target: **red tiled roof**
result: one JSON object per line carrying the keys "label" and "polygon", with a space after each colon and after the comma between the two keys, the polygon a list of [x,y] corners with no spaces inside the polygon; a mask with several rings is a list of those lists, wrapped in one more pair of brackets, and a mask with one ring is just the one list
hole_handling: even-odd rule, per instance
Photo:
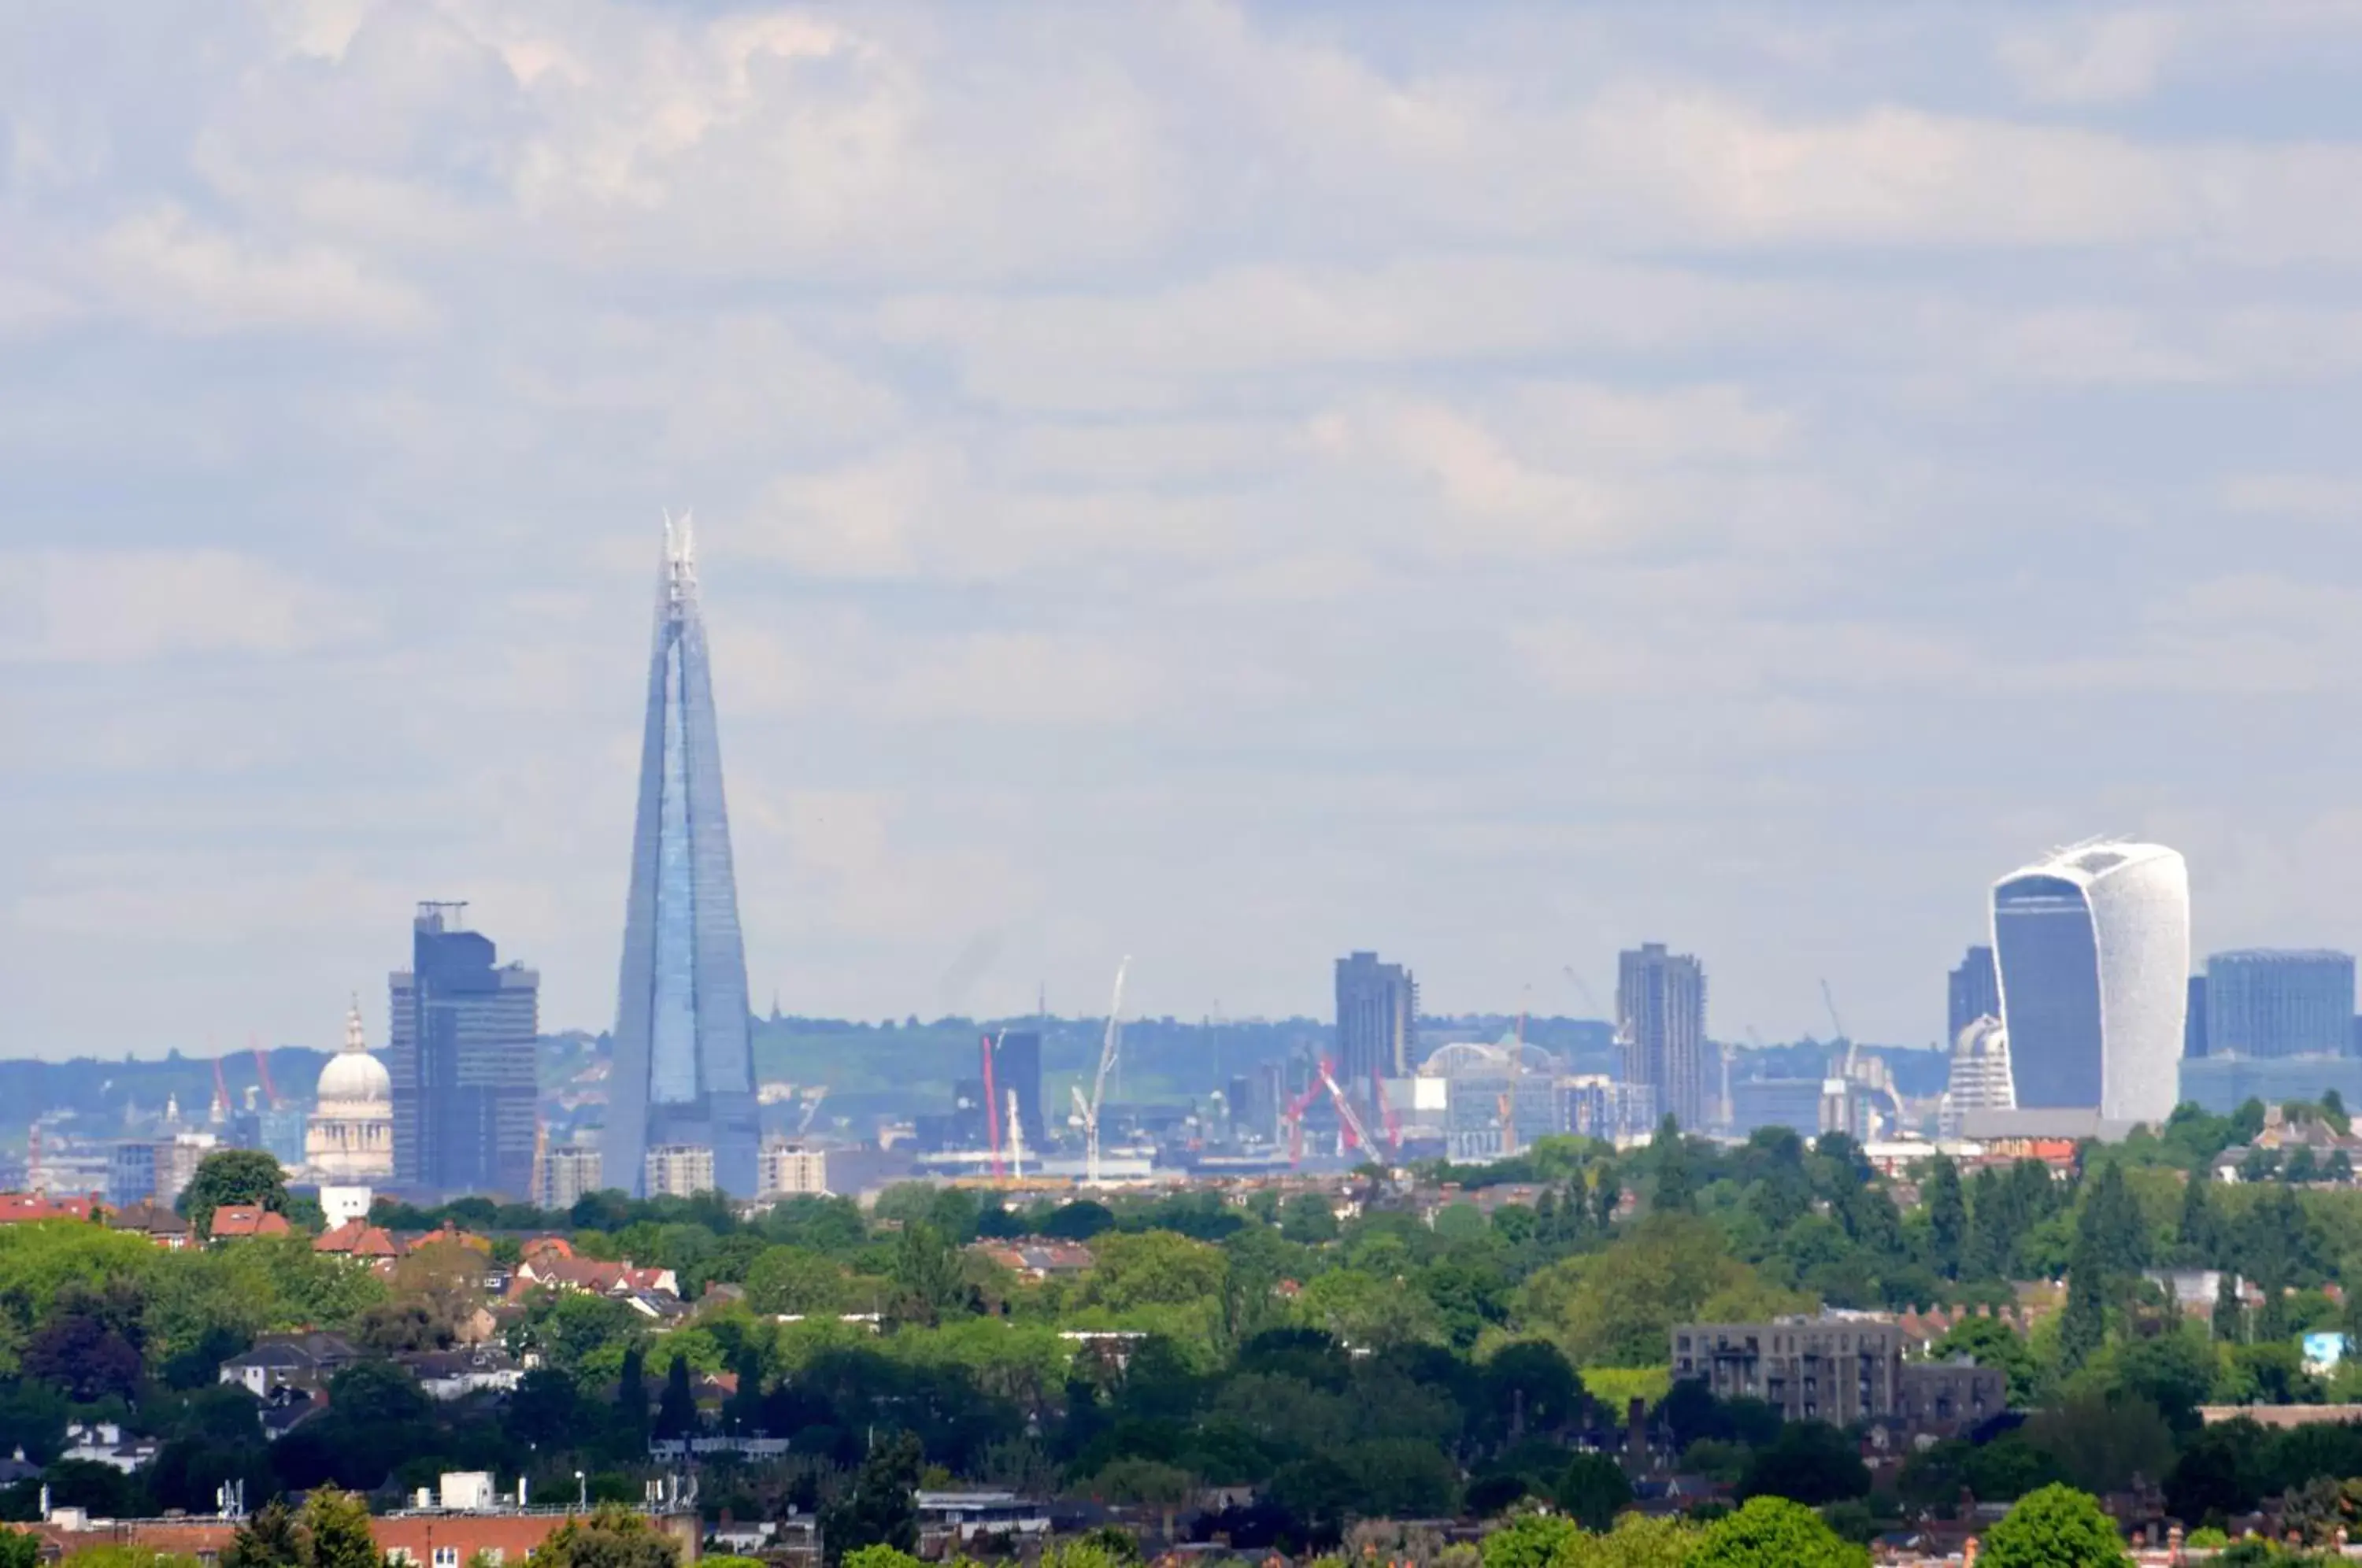
{"label": "red tiled roof", "polygon": [[223,1205],[215,1209],[211,1218],[209,1236],[217,1239],[289,1234],[292,1229],[283,1215],[251,1205]]}
{"label": "red tiled roof", "polygon": [[97,1194],[53,1197],[33,1193],[0,1193],[0,1223],[31,1222],[52,1220],[91,1220],[94,1209],[104,1214],[105,1210]]}
{"label": "red tiled roof", "polygon": [[324,1253],[370,1259],[390,1259],[398,1255],[398,1250],[388,1231],[357,1217],[326,1232],[314,1242],[314,1251]]}

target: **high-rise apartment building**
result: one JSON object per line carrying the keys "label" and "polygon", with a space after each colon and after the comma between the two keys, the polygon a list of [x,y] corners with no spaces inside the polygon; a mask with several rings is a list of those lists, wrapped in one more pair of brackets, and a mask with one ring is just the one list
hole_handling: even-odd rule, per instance
{"label": "high-rise apartment building", "polygon": [[2097,840],[2062,849],[1997,881],[1992,889],[1993,940],[2018,1108],[2096,1110],[2104,1120],[2161,1123],[2175,1105],[2188,996],[2190,906],[2186,864],[2177,851],[2155,845]]}
{"label": "high-rise apartment building", "polygon": [[2209,1055],[2207,1023],[2208,999],[2206,977],[2202,973],[2191,977],[2188,983],[2183,1046],[2184,1060],[2202,1059]]}
{"label": "high-rise apartment building", "polygon": [[1981,1018],[2001,1016],[1999,978],[1992,948],[1986,945],[1970,945],[1959,965],[1948,973],[1947,1043],[1958,1042],[1963,1031]]}
{"label": "high-rise apartment building", "polygon": [[394,1181],[402,1190],[426,1198],[484,1194],[521,1200],[532,1192],[536,1101],[537,974],[519,964],[500,965],[492,941],[463,927],[464,903],[421,903],[414,922],[413,965],[390,976],[391,1021],[386,1067],[391,1077]]}
{"label": "high-rise apartment building", "polygon": [[1373,1112],[1379,1112],[1382,1079],[1407,1077],[1415,1065],[1418,999],[1417,981],[1404,965],[1382,963],[1374,952],[1355,952],[1336,961],[1337,1072],[1342,1086]]}
{"label": "high-rise apartment building", "polygon": [[583,1197],[601,1190],[602,1186],[602,1162],[598,1147],[580,1144],[563,1144],[547,1149],[541,1158],[534,1203],[545,1210],[568,1210]]}
{"label": "high-rise apartment building", "polygon": [[1683,1129],[1703,1129],[1713,1093],[1705,1078],[1709,1064],[1705,1028],[1706,988],[1702,964],[1693,955],[1671,954],[1664,944],[1647,944],[1620,955],[1617,1002],[1623,1081],[1653,1088],[1661,1112],[1672,1114]]}
{"label": "high-rise apartment building", "polygon": [[686,521],[677,529],[668,521],[650,670],[604,1153],[610,1180],[631,1182],[644,1195],[649,1149],[695,1147],[712,1152],[712,1185],[734,1196],[752,1197],[758,1188],[758,1123],[745,963],[706,639],[699,599],[693,545]]}
{"label": "high-rise apartment building", "polygon": [[780,1139],[765,1143],[760,1153],[761,1177],[759,1182],[761,1196],[789,1195],[824,1195],[828,1193],[826,1153]]}
{"label": "high-rise apartment building", "polygon": [[648,1148],[644,1160],[644,1187],[646,1197],[689,1197],[715,1189],[715,1151],[704,1145],[665,1145]]}
{"label": "high-rise apartment building", "polygon": [[2250,1058],[2341,1056],[2351,1053],[2356,1003],[2356,960],[2352,955],[2330,951],[2254,949],[2215,954],[2208,959],[2205,977],[2206,1055]]}

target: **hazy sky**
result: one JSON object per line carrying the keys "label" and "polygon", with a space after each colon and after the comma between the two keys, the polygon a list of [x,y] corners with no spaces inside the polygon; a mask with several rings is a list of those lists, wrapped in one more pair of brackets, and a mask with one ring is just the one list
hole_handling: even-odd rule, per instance
{"label": "hazy sky", "polygon": [[2362,6],[2249,0],[2180,7],[1076,4],[735,6],[560,0],[119,6],[62,0],[0,11],[0,1050],[49,1055],[336,1040],[354,989],[377,1037],[415,899],[464,897],[503,951],[542,969],[547,1027],[611,1021],[661,508],[697,510],[755,1001],[811,1013],[889,1014],[1098,1008],[1122,953],[1148,1012],[1329,1012],[1331,957],[1367,945],[1415,965],[1429,1008],[1587,1011],[1565,964],[1606,995],[1620,944],[1661,939],[1705,958],[1717,1034],[1826,1030],[1816,980],[1828,977],[1857,1034],[1926,1043],[1991,880],[2052,843],[2109,831],[2161,838],[2190,856],[2199,944],[2362,944]]}

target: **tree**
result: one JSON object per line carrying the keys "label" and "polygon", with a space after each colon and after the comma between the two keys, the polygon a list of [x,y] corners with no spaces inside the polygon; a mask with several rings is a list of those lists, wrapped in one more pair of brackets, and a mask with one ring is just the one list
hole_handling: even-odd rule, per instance
{"label": "tree", "polygon": [[1968,1242],[1969,1214],[1957,1165],[1940,1153],[1933,1163],[1925,1192],[1928,1214],[1931,1263],[1946,1278],[1958,1278],[1960,1275]]}
{"label": "tree", "polygon": [[2007,1376],[2009,1403],[2020,1408],[2032,1405],[2038,1390],[2042,1371],[2038,1359],[2024,1337],[2002,1319],[1987,1316],[1973,1316],[1963,1319],[1929,1349],[1931,1359],[1945,1360],[1963,1356],[1972,1357],[1980,1365],[2000,1368]]}
{"label": "tree", "polygon": [[99,1287],[72,1283],[59,1292],[50,1309],[24,1345],[20,1363],[26,1375],[66,1391],[79,1401],[89,1402],[110,1397],[128,1398],[137,1394],[143,1368],[145,1295],[133,1281],[118,1277]]}
{"label": "tree", "polygon": [[1619,1517],[1612,1532],[1578,1537],[1556,1561],[1552,1568],[1687,1568],[1703,1533],[1697,1527],[1679,1518],[1650,1518],[1633,1512]]}
{"label": "tree", "polygon": [[29,1531],[0,1529],[0,1568],[39,1568],[42,1538]]}
{"label": "tree", "polygon": [[305,1548],[295,1513],[276,1497],[242,1521],[220,1558],[221,1568],[305,1568]]}
{"label": "tree", "polygon": [[1481,1544],[1482,1568],[1552,1568],[1562,1552],[1569,1549],[1581,1531],[1573,1520],[1559,1515],[1529,1513],[1517,1516],[1507,1525],[1486,1535]]}
{"label": "tree", "polygon": [[2098,1245],[2088,1234],[2080,1241],[2070,1270],[2068,1301],[2059,1320],[2058,1357],[2061,1369],[2072,1374],[2101,1351],[2105,1342],[2104,1269],[2100,1260]]}
{"label": "tree", "polygon": [[1562,1474],[1556,1489],[1560,1507],[1585,1529],[1602,1532],[1611,1528],[1617,1514],[1632,1503],[1635,1493],[1619,1465],[1602,1453],[1577,1453]]}
{"label": "tree", "polygon": [[1778,1497],[1814,1507],[1868,1495],[1871,1479],[1854,1443],[1837,1429],[1818,1420],[1805,1420],[1783,1424],[1775,1441],[1753,1455],[1739,1483],[1738,1495],[1744,1498]]}
{"label": "tree", "polygon": [[1329,1200],[1314,1193],[1300,1193],[1285,1199],[1279,1208],[1279,1230],[1283,1239],[1303,1244],[1316,1245],[1334,1241],[1340,1233],[1335,1213]]}
{"label": "tree", "polygon": [[531,1556],[535,1568],[678,1568],[679,1554],[677,1543],[640,1512],[618,1504],[602,1503],[584,1517],[568,1518]]}
{"label": "tree", "polygon": [[361,1497],[329,1486],[313,1490],[301,1513],[305,1541],[304,1568],[381,1568],[381,1560],[372,1537],[368,1506]]}
{"label": "tree", "polygon": [[2244,1342],[2244,1308],[2239,1292],[2237,1275],[2226,1268],[2220,1273],[2217,1295],[2212,1316],[2212,1335],[2218,1342],[2235,1343]]}
{"label": "tree", "polygon": [[2121,1161],[2111,1160],[2103,1167],[2087,1198],[2079,1223],[2078,1242],[2087,1247],[2099,1271],[2106,1277],[2136,1273],[2150,1261],[2150,1242],[2146,1220],[2130,1191]]}
{"label": "tree", "polygon": [[1986,1536],[1980,1562],[1987,1568],[2116,1568],[2129,1561],[2116,1528],[2092,1496],[2055,1484],[2025,1496]]}
{"label": "tree", "polygon": [[1650,1195],[1650,1211],[1670,1213],[1693,1212],[1695,1208],[1697,1180],[1691,1154],[1675,1117],[1670,1111],[1663,1117],[1648,1151],[1653,1178]]}
{"label": "tree", "polygon": [[653,1431],[654,1436],[662,1439],[687,1438],[695,1432],[699,1424],[699,1415],[691,1385],[690,1368],[686,1355],[676,1353],[670,1364],[664,1389],[660,1397]]}
{"label": "tree", "polygon": [[2175,1462],[2174,1433],[2152,1403],[2118,1388],[2105,1392],[2078,1392],[2057,1406],[2036,1412],[2024,1428],[2026,1441],[2051,1457],[2064,1480],[2090,1491],[2103,1493],[2124,1488],[2137,1475],[2153,1480],[2162,1477]]}
{"label": "tree", "polygon": [[1780,1496],[1755,1496],[1738,1510],[1709,1527],[1696,1550],[1688,1557],[1686,1568],[1868,1568],[1867,1550],[1844,1540],[1812,1509]]}
{"label": "tree", "polygon": [[919,1438],[909,1432],[898,1432],[876,1448],[865,1458],[843,1497],[822,1510],[820,1519],[827,1562],[834,1568],[843,1562],[846,1553],[865,1546],[886,1545],[910,1554],[917,1549],[917,1516],[914,1497],[924,1456]]}
{"label": "tree", "polygon": [[2207,1172],[2202,1169],[2191,1174],[2185,1182],[2176,1239],[2183,1261],[2199,1264],[2213,1253],[2217,1236],[2216,1222],[2212,1202],[2212,1181]]}
{"label": "tree", "polygon": [[190,1222],[193,1237],[208,1237],[214,1209],[227,1204],[253,1204],[270,1211],[284,1213],[288,1199],[284,1172],[276,1156],[259,1150],[223,1149],[205,1154],[174,1206]]}
{"label": "tree", "polygon": [[1085,1299],[1118,1311],[1151,1304],[1190,1304],[1218,1297],[1227,1266],[1227,1257],[1218,1246],[1165,1231],[1107,1234],[1094,1244],[1094,1266],[1082,1281]]}

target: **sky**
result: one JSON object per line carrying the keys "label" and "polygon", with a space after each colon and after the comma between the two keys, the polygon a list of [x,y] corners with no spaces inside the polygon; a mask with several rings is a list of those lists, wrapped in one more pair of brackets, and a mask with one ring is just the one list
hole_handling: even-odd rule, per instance
{"label": "sky", "polygon": [[542,974],[545,1028],[611,1024],[662,513],[695,510],[755,1006],[834,1016],[1101,1010],[1119,957],[1133,956],[1128,1010],[1185,1017],[1330,1012],[1332,958],[1365,947],[1414,966],[1429,1010],[1588,1013],[1611,996],[1618,947],[1654,939],[1704,958],[1716,1036],[1827,1034],[1823,977],[1859,1037],[1929,1044],[1992,880],[2057,844],[2107,833],[2159,839],[2190,858],[2196,945],[2362,945],[2362,5],[2246,0],[2237,6],[1131,3],[746,6],[531,0],[105,5],[37,0],[0,11],[0,1055],[335,1045],[354,992],[377,1039],[415,900],[467,899],[475,925]]}

